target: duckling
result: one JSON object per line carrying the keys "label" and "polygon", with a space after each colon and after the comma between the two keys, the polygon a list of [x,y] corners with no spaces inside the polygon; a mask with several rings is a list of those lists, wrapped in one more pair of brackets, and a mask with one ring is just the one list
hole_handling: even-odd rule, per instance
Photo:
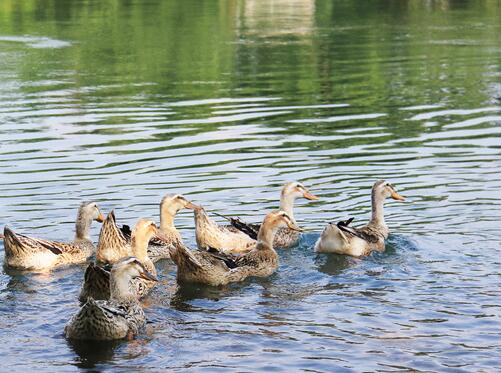
{"label": "duckling", "polygon": [[179,282],[194,282],[216,286],[225,285],[232,282],[239,282],[251,276],[266,277],[274,273],[278,266],[278,256],[273,247],[274,236],[278,228],[286,226],[293,230],[301,230],[284,211],[273,211],[266,216],[259,230],[257,243],[251,251],[238,257],[218,252],[214,253],[202,250],[192,251],[183,246],[171,249],[171,258],[178,267],[177,278]]}
{"label": "duckling", "polygon": [[91,225],[93,220],[103,223],[104,217],[101,213],[97,204],[93,202],[84,202],[79,206],[76,222],[76,232],[74,241],[67,243],[46,240],[18,234],[6,226],[4,229],[4,239],[5,257],[4,264],[8,267],[26,270],[42,271],[51,269],[61,265],[81,263],[86,261],[93,253],[94,249],[94,245],[89,235]]}
{"label": "duckling", "polygon": [[108,301],[98,300],[89,297],[77,314],[72,317],[65,327],[64,332],[66,337],[70,339],[89,340],[99,340],[132,339],[145,324],[146,320],[144,312],[138,301],[135,293],[131,291],[130,284],[131,280],[140,278],[149,281],[158,281],[156,277],[150,273],[136,257],[126,257],[114,264],[111,270],[109,285],[110,298]]}
{"label": "duckling", "polygon": [[373,251],[383,252],[385,248],[385,241],[389,234],[389,229],[384,220],[384,214],[383,210],[385,199],[390,197],[398,201],[404,201],[405,198],[398,194],[394,186],[390,183],[383,180],[377,180],[372,188],[372,216],[370,222],[365,226],[358,228],[354,228],[349,226],[353,219],[353,217],[347,221],[342,221],[336,224],[331,223],[324,229],[320,237],[317,241],[314,247],[315,252],[325,252],[349,255],[357,257],[368,255]]}
{"label": "duckling", "polygon": [[[198,207],[183,196],[179,194],[164,196],[160,204],[160,230],[163,234],[161,239],[158,237],[153,237],[148,246],[148,253],[150,258],[155,262],[161,259],[169,257],[169,245],[179,245],[183,242],[180,234],[174,226],[174,219],[177,213],[183,208],[190,209],[194,209]],[[114,263],[119,259],[130,254],[130,241],[131,232],[129,226],[125,225],[118,227],[114,211],[112,211],[103,224],[100,234],[97,250],[97,258],[100,262],[107,263]]]}
{"label": "duckling", "polygon": [[223,253],[241,253],[248,252],[255,247],[256,241],[243,232],[219,225],[209,217],[204,208],[200,207],[194,210],[195,224],[195,232],[197,245],[199,249],[213,248]]}
{"label": "duckling", "polygon": [[[158,233],[156,225],[153,221],[146,219],[140,219],[136,224],[131,235],[131,251],[133,256],[137,258],[150,273],[156,276],[156,269],[151,259],[149,258],[147,249],[149,240]],[[89,297],[96,299],[108,299],[110,295],[109,291],[110,287],[109,283],[110,279],[109,269],[91,263],[85,271],[84,282],[80,294],[79,299],[82,303]],[[131,282],[131,288],[136,297],[140,298],[147,294],[156,283],[142,279],[136,279]],[[123,258],[119,258],[116,262]]]}
{"label": "duckling", "polygon": [[[280,210],[286,212],[296,226],[297,223],[294,217],[293,209],[295,200],[301,197],[310,200],[318,200],[318,197],[310,193],[308,189],[302,184],[298,182],[288,182],[283,187],[281,191],[280,202]],[[300,233],[287,227],[283,227],[278,230],[275,236],[273,245],[277,248],[289,248],[297,244],[300,237]],[[254,239],[257,239],[257,235],[259,230],[260,224],[248,224],[244,222],[239,218],[226,217],[222,216],[230,221],[232,227],[245,233]]]}

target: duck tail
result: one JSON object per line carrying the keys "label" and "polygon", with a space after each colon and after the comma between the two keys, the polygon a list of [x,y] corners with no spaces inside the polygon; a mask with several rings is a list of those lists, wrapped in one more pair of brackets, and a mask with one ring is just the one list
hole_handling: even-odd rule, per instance
{"label": "duck tail", "polygon": [[231,225],[240,231],[244,233],[254,240],[257,240],[259,229],[259,225],[251,224],[247,223],[243,221],[239,218],[232,218],[231,221]]}
{"label": "duck tail", "polygon": [[4,228],[4,232],[3,236],[4,240],[4,247],[6,256],[14,257],[22,255],[26,252],[25,247],[15,232],[6,226]]}
{"label": "duck tail", "polygon": [[104,262],[108,262],[107,253],[111,250],[118,250],[121,252],[128,252],[127,246],[127,242],[125,237],[121,230],[117,227],[116,222],[114,211],[111,211],[106,218],[101,227],[99,238],[96,251],[98,260]]}
{"label": "duck tail", "polygon": [[107,300],[110,296],[110,272],[104,268],[95,264],[96,263],[90,263],[85,272],[84,277],[84,281],[79,297],[79,301],[83,303],[90,297],[93,299]]}
{"label": "duck tail", "polygon": [[121,230],[116,223],[116,219],[114,209],[108,215],[102,225],[100,235],[101,240],[101,234],[107,235],[111,235],[114,239],[118,239],[124,241],[126,240],[126,235],[130,233],[130,227],[124,225]]}
{"label": "duck tail", "polygon": [[201,268],[202,266],[190,250],[184,245],[179,245],[175,247],[173,246],[170,247],[170,257],[178,267],[185,267],[192,270]]}

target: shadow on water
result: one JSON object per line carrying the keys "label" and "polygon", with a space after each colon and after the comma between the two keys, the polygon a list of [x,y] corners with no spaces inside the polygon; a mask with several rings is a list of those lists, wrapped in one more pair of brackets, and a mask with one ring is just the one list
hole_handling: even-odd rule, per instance
{"label": "shadow on water", "polygon": [[360,259],[350,257],[342,255],[334,254],[326,254],[322,253],[320,254],[316,254],[315,263],[319,271],[329,275],[337,276],[341,274],[348,268],[352,266],[357,264]]}
{"label": "shadow on water", "polygon": [[227,298],[237,296],[243,292],[248,284],[249,284],[254,280],[248,279],[240,283],[236,283],[218,287],[189,283],[183,283],[178,285],[170,300],[170,306],[179,311],[194,311],[195,307],[189,303],[190,301],[201,300],[218,301]]}
{"label": "shadow on water", "polygon": [[67,343],[71,350],[75,352],[77,356],[75,364],[78,368],[92,369],[96,367],[96,365],[108,362],[112,360],[116,350],[127,342],[123,341],[98,341],[76,340],[66,340]]}

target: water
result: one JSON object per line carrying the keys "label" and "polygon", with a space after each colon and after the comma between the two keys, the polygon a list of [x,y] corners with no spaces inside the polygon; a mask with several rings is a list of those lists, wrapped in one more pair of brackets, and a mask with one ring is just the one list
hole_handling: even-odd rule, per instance
{"label": "water", "polygon": [[[136,370],[247,371],[496,371],[501,350],[499,236],[501,197],[501,87],[500,4],[496,1],[268,1],[203,2],[197,1],[99,1],[45,2],[4,0],[0,6],[0,226],[7,224],[21,232],[64,241],[72,237],[76,207],[81,200],[96,200],[105,213],[115,207],[119,221],[133,224],[138,217],[158,217],[158,202],[165,192],[179,192],[210,210],[258,221],[276,205],[281,184],[299,179],[321,198],[318,202],[297,201],[296,217],[309,230],[297,248],[280,252],[280,269],[274,276],[221,289],[176,286],[174,266],[168,261],[159,264],[161,282],[145,302],[149,322],[146,333],[134,341],[100,345],[70,344],[61,335],[65,323],[78,307],[76,300],[85,266],[62,269],[49,274],[29,274],[4,269],[0,274],[0,370],[74,371],[80,369],[124,371]],[[392,181],[409,202],[387,204],[387,222],[392,231],[386,252],[363,259],[313,254],[312,246],[326,222],[354,216],[359,224],[368,219],[370,185],[382,177]],[[176,222],[189,246],[195,246],[191,213],[181,213]],[[91,233],[97,239],[98,226]]]}

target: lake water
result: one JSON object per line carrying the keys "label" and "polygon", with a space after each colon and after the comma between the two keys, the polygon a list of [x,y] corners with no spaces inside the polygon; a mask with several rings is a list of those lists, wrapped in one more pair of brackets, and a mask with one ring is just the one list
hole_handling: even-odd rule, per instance
{"label": "lake water", "polygon": [[[119,222],[133,224],[138,217],[158,217],[158,201],[167,192],[181,193],[209,210],[257,221],[278,205],[279,188],[285,181],[300,180],[322,199],[314,202],[297,201],[296,218],[308,230],[298,247],[280,253],[280,269],[272,277],[223,288],[176,286],[175,268],[168,260],[159,264],[161,282],[144,303],[149,321],[146,333],[133,341],[108,344],[71,344],[62,337],[63,325],[78,308],[77,297],[85,265],[66,268],[47,274],[21,273],[3,269],[0,273],[0,370],[74,371],[79,369],[121,371],[300,371],[317,372],[350,371],[488,372],[500,369],[501,343],[500,265],[501,153],[501,4],[497,1],[315,1],[309,0],[235,1],[86,0],[68,1],[3,0],[0,5],[0,226],[7,224],[19,232],[60,240],[72,239],[76,208],[81,200],[95,200],[105,213],[115,208]],[[312,253],[312,245],[327,222],[354,216],[359,225],[369,218],[371,185],[379,177],[392,181],[409,202],[387,204],[386,219],[391,231],[386,252],[363,259]],[[185,211],[175,220],[186,242],[195,247],[193,215]],[[97,241],[99,226],[91,231]]]}

